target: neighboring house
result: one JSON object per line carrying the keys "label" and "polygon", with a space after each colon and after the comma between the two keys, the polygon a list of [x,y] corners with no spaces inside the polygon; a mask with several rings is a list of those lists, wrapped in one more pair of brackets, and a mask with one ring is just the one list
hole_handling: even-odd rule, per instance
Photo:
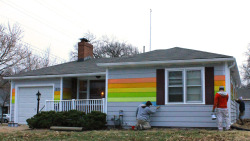
{"label": "neighboring house", "polygon": [[245,102],[245,115],[242,117],[245,119],[250,119],[250,86],[246,87],[243,87],[238,89],[238,97],[242,97],[241,96],[243,97],[243,101]]}
{"label": "neighboring house", "polygon": [[22,124],[26,124],[26,119],[36,114],[36,107],[37,101],[35,96],[38,91],[42,94],[40,102],[40,106],[39,110],[49,110],[62,111],[73,109],[84,111],[88,113],[92,110],[98,110],[107,113],[107,119],[108,125],[113,125],[112,117],[119,115],[119,111],[123,109],[123,125],[135,125],[136,121],[135,112],[138,105],[149,100],[156,104],[161,106],[158,112],[152,116],[151,120],[152,126],[177,127],[216,127],[216,121],[210,119],[213,105],[214,95],[219,89],[219,86],[224,86],[229,95],[229,100],[228,104],[230,117],[232,123],[236,122],[236,104],[231,99],[235,98],[236,89],[240,84],[240,78],[235,58],[231,56],[224,55],[200,51],[182,48],[177,47],[163,50],[156,50],[128,57],[116,58],[107,58],[93,59],[93,46],[89,44],[87,40],[83,38],[78,44],[78,61],[70,62],[41,69],[7,77],[5,79],[11,80],[11,121]]}

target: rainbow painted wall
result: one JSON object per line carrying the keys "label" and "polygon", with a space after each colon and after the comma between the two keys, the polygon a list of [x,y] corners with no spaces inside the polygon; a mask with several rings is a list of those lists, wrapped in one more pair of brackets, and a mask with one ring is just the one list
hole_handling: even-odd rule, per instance
{"label": "rainbow painted wall", "polygon": [[60,91],[54,91],[54,100],[60,100]]}
{"label": "rainbow painted wall", "polygon": [[14,104],[15,104],[15,89],[12,89],[12,99],[11,103]]}
{"label": "rainbow painted wall", "polygon": [[225,91],[226,90],[225,83],[225,75],[215,75],[214,78],[214,96],[218,91],[219,93],[219,88],[220,86],[224,86]]}
{"label": "rainbow painted wall", "polygon": [[108,102],[142,102],[149,101],[156,102],[156,79],[155,77],[151,77],[149,78],[136,78],[116,79],[109,79],[108,82]]}

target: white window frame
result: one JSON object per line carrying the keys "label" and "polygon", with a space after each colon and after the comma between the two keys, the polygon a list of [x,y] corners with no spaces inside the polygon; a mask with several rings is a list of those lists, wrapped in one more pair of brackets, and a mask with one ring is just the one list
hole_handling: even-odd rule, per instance
{"label": "white window frame", "polygon": [[[204,72],[205,68],[203,67],[190,67],[186,68],[166,68],[165,71],[165,105],[182,104],[205,104],[205,70]],[[186,77],[186,72],[192,70],[200,70],[201,72],[202,91],[202,102],[187,102],[187,94]],[[183,88],[183,102],[168,102],[168,82],[169,84],[168,76],[168,72],[171,71],[182,71]]]}
{"label": "white window frame", "polygon": [[[87,95],[87,99],[90,99],[90,81],[93,80],[103,80],[107,81],[103,78],[102,79],[92,78],[78,78],[77,81],[77,99],[79,99],[80,89],[79,91],[80,87],[80,84],[79,86],[81,80],[82,81],[87,81],[87,92],[86,90]],[[105,87],[106,90],[106,85]],[[104,83],[106,84],[106,82]]]}

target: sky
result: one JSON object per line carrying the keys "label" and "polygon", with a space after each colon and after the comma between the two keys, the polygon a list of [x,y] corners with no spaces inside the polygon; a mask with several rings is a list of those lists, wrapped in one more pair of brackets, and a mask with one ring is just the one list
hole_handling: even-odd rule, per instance
{"label": "sky", "polygon": [[23,36],[23,41],[30,44],[34,50],[45,50],[49,47],[52,55],[56,55],[58,59],[68,61],[69,59],[69,54],[73,47],[86,32],[90,32],[99,37],[106,35],[110,37],[116,37],[118,40],[127,42],[137,47],[142,51],[144,45],[149,52],[150,26],[150,9],[152,9],[152,37],[152,50],[161,49],[166,49],[174,47],[180,47],[233,56],[236,58],[239,68],[246,59],[244,55],[250,42],[250,0],[154,0],[62,0],[0,0],[0,24],[11,24],[18,23],[24,31]]}

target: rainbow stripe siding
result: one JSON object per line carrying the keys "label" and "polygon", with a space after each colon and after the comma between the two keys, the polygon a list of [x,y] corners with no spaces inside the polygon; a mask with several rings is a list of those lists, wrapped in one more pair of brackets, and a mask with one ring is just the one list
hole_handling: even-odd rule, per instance
{"label": "rainbow stripe siding", "polygon": [[220,86],[224,86],[224,89],[226,89],[225,84],[225,75],[215,75],[214,78],[214,93],[215,95],[218,91],[219,93],[219,88]]}
{"label": "rainbow stripe siding", "polygon": [[138,78],[118,79],[109,79],[108,84],[108,102],[141,102],[150,101],[155,102],[156,100],[156,78],[154,77],[152,78]]}
{"label": "rainbow stripe siding", "polygon": [[60,100],[60,91],[54,91],[54,100]]}
{"label": "rainbow stripe siding", "polygon": [[12,89],[12,99],[11,103],[14,104],[15,104],[15,89]]}

